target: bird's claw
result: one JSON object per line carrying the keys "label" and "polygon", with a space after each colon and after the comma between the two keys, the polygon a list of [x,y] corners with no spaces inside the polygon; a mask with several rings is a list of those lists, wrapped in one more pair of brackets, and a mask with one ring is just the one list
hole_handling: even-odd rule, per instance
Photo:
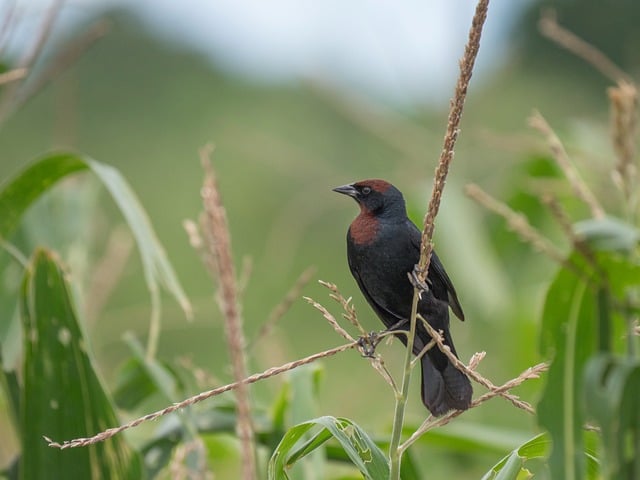
{"label": "bird's claw", "polygon": [[373,331],[368,334],[359,337],[357,343],[363,357],[370,358],[374,358],[375,350],[380,340],[378,332]]}
{"label": "bird's claw", "polygon": [[418,294],[420,299],[422,298],[422,293],[430,291],[427,282],[421,279],[421,271],[418,265],[415,265],[413,269],[409,274],[409,279],[412,285],[418,290]]}

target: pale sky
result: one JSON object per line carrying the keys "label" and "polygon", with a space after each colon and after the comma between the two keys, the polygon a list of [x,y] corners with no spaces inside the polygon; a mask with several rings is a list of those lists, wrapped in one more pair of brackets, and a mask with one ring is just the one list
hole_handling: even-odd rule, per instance
{"label": "pale sky", "polygon": [[[155,34],[202,53],[218,66],[234,73],[265,81],[285,81],[298,78],[314,77],[376,97],[382,100],[404,104],[446,102],[450,95],[457,72],[457,62],[462,53],[475,3],[470,0],[296,0],[67,0],[59,28],[64,29],[112,7],[127,7]],[[476,71],[479,77],[499,64],[508,54],[506,37],[515,17],[529,1],[492,0]],[[37,26],[42,13],[53,0],[0,0],[0,19],[9,4],[17,2],[28,26]]]}

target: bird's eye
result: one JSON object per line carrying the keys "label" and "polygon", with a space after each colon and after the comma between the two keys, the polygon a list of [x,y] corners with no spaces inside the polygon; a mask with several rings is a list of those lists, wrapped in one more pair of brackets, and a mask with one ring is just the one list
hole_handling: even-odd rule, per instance
{"label": "bird's eye", "polygon": [[367,195],[371,192],[371,188],[367,186],[364,186],[361,191],[363,195]]}

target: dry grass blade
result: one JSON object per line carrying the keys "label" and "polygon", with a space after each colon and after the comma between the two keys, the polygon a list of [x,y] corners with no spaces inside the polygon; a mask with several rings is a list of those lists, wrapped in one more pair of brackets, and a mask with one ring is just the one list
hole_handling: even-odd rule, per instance
{"label": "dry grass blade", "polygon": [[543,195],[542,198],[543,203],[547,206],[555,219],[562,229],[565,235],[571,243],[575,251],[579,252],[592,266],[598,268],[598,266],[593,252],[585,241],[581,236],[577,235],[573,228],[571,220],[567,212],[562,207],[555,196],[549,193]]}
{"label": "dry grass blade", "polygon": [[247,375],[245,352],[245,341],[242,329],[242,320],[238,303],[236,275],[232,257],[230,235],[225,211],[219,191],[216,178],[210,159],[213,147],[209,145],[203,148],[200,153],[205,175],[204,184],[201,192],[205,213],[205,247],[214,259],[220,285],[219,300],[225,321],[226,340],[229,348],[234,378],[240,384],[236,391],[237,405],[237,430],[241,445],[243,479],[248,480],[256,479],[254,443],[254,435],[252,423],[248,387],[242,383]]}
{"label": "dry grass blade", "polygon": [[295,301],[299,297],[302,290],[310,281],[317,270],[314,266],[306,268],[298,278],[292,287],[287,293],[281,302],[272,310],[267,319],[256,335],[256,337],[250,342],[249,349],[261,339],[268,335],[277,323],[289,310]]}
{"label": "dry grass blade", "polygon": [[349,349],[357,347],[357,342],[354,341],[286,364],[271,368],[261,373],[252,375],[240,381],[225,385],[208,391],[202,392],[181,402],[172,405],[163,409],[136,419],[118,427],[108,429],[91,437],[74,439],[60,443],[44,437],[50,447],[64,449],[81,447],[86,446],[104,441],[124,431],[135,427],[143,423],[155,420],[163,416],[221,394],[280,374],[327,357],[340,353]]}
{"label": "dry grass blade", "polygon": [[614,181],[621,189],[629,205],[631,211],[633,211],[638,196],[636,183],[637,179],[637,165],[635,164],[636,150],[638,92],[636,86],[627,82],[620,82],[617,86],[609,88],[608,92],[611,108],[611,121],[612,141],[617,160],[614,172]]}
{"label": "dry grass blade", "polygon": [[545,237],[529,223],[527,219],[523,214],[514,211],[504,203],[497,200],[483,190],[477,184],[467,184],[465,187],[465,192],[468,196],[487,209],[503,217],[507,222],[508,228],[518,234],[523,241],[532,245],[534,249],[544,254],[553,260],[567,267],[571,267],[567,262],[564,254],[558,249]]}
{"label": "dry grass blade", "polygon": [[358,320],[355,308],[351,302],[352,298],[345,298],[341,293],[336,285],[332,283],[319,280],[319,283],[331,291],[330,297],[342,306],[344,311],[343,316],[350,323],[357,328],[361,335],[366,336],[367,333]]}
{"label": "dry grass blade", "polygon": [[588,206],[594,218],[602,218],[606,215],[603,209],[572,163],[562,143],[543,116],[537,110],[529,118],[529,125],[537,130],[544,135],[548,144],[554,159],[562,170],[576,196]]}
{"label": "dry grass blade", "polygon": [[105,251],[102,257],[96,265],[93,270],[86,298],[86,314],[89,321],[94,321],[102,310],[109,297],[114,290],[125,269],[134,245],[133,236],[123,227],[114,230],[109,237]]}
{"label": "dry grass blade", "polygon": [[[529,368],[523,372],[517,377],[512,379],[500,386],[494,388],[473,401],[470,408],[474,408],[499,395],[504,395],[505,392],[518,386],[528,380],[539,378],[541,374],[548,369],[548,364],[542,363]],[[404,451],[423,435],[430,430],[447,424],[464,412],[461,410],[454,410],[441,417],[437,417],[429,416],[423,423],[399,448]]]}
{"label": "dry grass blade", "polygon": [[20,13],[16,0],[12,0],[10,4],[7,5],[5,1],[4,17],[0,26],[0,57],[4,58],[13,32],[14,32],[16,27],[19,23]]}
{"label": "dry grass blade", "polygon": [[505,398],[517,407],[522,409],[532,414],[536,413],[529,403],[522,401],[516,396],[508,393],[508,389],[501,387],[496,387],[492,382],[464,364],[451,351],[449,346],[445,345],[441,334],[432,327],[422,316],[418,316],[419,318],[437,346],[447,357],[455,367],[464,372],[466,375],[492,392]]}
{"label": "dry grass blade", "polygon": [[322,305],[309,297],[303,297],[305,301],[309,303],[315,308],[322,313],[323,317],[328,321],[335,331],[348,341],[354,342],[355,340],[348,332],[341,327],[333,315]]}
{"label": "dry grass blade", "polygon": [[2,85],[16,81],[20,80],[26,76],[29,71],[25,68],[17,68],[4,73],[0,74],[0,85]]}
{"label": "dry grass blade", "polygon": [[[42,53],[46,43],[50,36],[54,25],[64,3],[64,0],[54,0],[45,15],[36,37],[30,48],[26,49],[22,57],[18,63],[18,68],[23,68],[30,70],[40,54]],[[19,89],[24,82],[10,84],[2,93],[2,97],[0,101],[0,125],[4,122],[13,108],[13,104],[16,99]]]}
{"label": "dry grass blade", "polygon": [[421,242],[421,254],[418,266],[420,278],[423,282],[427,274],[430,261],[431,252],[433,248],[432,239],[435,226],[435,219],[438,213],[442,195],[448,173],[449,168],[454,156],[454,149],[459,132],[459,126],[469,83],[471,78],[476,57],[479,50],[483,26],[487,16],[489,0],[480,0],[477,4],[464,54],[460,63],[460,74],[456,85],[454,97],[451,104],[443,147],[435,174],[433,187],[427,213],[424,219],[424,227]]}
{"label": "dry grass blade", "polygon": [[557,22],[556,16],[554,10],[546,10],[541,17],[538,24],[539,29],[542,34],[575,55],[583,59],[594,67],[614,82],[625,81],[629,81],[628,75],[605,55],[599,50],[592,45],[586,42],[568,30],[560,26]]}
{"label": "dry grass blade", "polygon": [[11,110],[16,111],[32,98],[50,82],[71,66],[93,45],[109,31],[110,25],[108,21],[104,20],[100,20],[92,25],[85,31],[69,42],[56,53],[51,61],[38,73],[37,77],[32,79],[14,98],[11,105]]}

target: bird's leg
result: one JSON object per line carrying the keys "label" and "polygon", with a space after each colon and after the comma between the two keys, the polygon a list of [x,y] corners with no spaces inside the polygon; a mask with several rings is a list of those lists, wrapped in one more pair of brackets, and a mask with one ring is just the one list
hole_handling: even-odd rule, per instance
{"label": "bird's leg", "polygon": [[368,334],[359,337],[357,342],[358,346],[362,353],[363,357],[373,358],[375,350],[381,339],[378,333],[373,331]]}
{"label": "bird's leg", "polygon": [[413,269],[410,273],[408,273],[409,280],[411,283],[418,291],[419,298],[422,299],[422,293],[430,291],[428,286],[429,280],[423,281],[420,277],[421,272],[419,266],[416,264]]}

